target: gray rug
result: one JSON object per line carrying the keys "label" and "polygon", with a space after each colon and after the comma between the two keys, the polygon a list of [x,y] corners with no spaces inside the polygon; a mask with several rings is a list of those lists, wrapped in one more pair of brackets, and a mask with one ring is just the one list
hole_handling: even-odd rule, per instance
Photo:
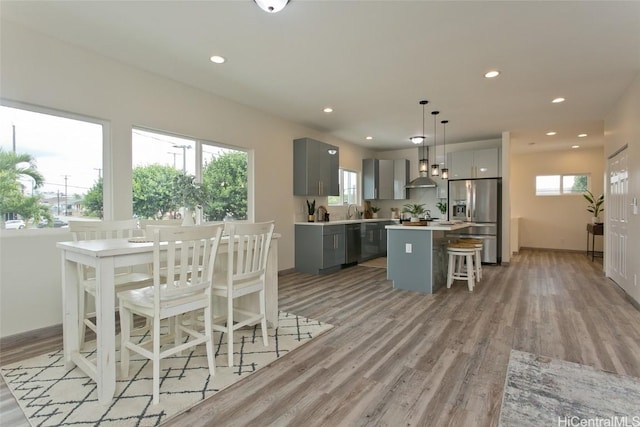
{"label": "gray rug", "polygon": [[499,425],[504,427],[577,426],[640,426],[640,379],[601,371],[592,367],[524,352],[512,350],[506,378]]}
{"label": "gray rug", "polygon": [[156,426],[273,362],[333,327],[328,324],[281,311],[277,330],[269,330],[269,347],[263,345],[259,327],[238,330],[234,335],[235,367],[227,367],[226,338],[219,333],[214,333],[216,352],[216,374],[212,379],[208,371],[205,345],[200,345],[195,348],[162,360],[160,366],[160,404],[152,405],[152,365],[150,361],[132,353],[129,378],[120,378],[118,373],[115,397],[109,405],[98,404],[95,383],[76,367],[70,370],[65,370],[63,350],[61,350],[2,367],[0,371],[7,385],[31,424],[37,426]]}

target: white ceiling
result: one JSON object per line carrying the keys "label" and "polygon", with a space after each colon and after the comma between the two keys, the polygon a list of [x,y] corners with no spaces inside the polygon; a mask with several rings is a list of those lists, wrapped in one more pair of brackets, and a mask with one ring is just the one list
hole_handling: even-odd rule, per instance
{"label": "white ceiling", "polygon": [[[640,1],[581,1],[362,1],[294,0],[278,14],[265,14],[252,0],[206,1],[1,1],[1,17],[115,59],[327,133],[341,139],[375,149],[411,148],[408,137],[422,133],[421,99],[427,99],[426,136],[433,138],[432,110],[441,110],[438,121],[448,118],[447,143],[500,138],[502,131],[510,131],[516,151],[563,149],[577,143],[586,148],[603,144],[603,119],[640,70]],[[216,53],[227,58],[225,65],[213,65],[208,58]],[[495,80],[484,79],[485,71],[496,68],[503,73]],[[554,105],[550,101],[560,95],[568,100]],[[331,115],[321,112],[326,105],[335,108]],[[442,143],[442,125],[438,124],[438,144]],[[544,135],[549,129],[558,132],[553,138]],[[588,138],[577,138],[577,133],[588,133]]]}

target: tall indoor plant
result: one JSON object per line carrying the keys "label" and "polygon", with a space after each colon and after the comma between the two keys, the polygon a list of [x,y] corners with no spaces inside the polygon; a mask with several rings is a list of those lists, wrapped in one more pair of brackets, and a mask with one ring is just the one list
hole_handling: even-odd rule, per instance
{"label": "tall indoor plant", "polygon": [[600,213],[604,211],[604,194],[600,194],[597,198],[591,191],[587,190],[583,194],[584,197],[589,203],[587,207],[587,211],[593,213],[593,220],[592,218],[593,223],[599,223],[601,222],[599,217]]}

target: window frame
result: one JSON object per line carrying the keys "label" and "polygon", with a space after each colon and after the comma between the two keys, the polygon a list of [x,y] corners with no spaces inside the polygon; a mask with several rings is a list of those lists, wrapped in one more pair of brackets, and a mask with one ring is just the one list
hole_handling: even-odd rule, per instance
{"label": "window frame", "polygon": [[[361,193],[359,184],[360,182],[360,172],[356,170],[340,167],[339,170],[339,196],[329,196],[326,204],[330,207],[347,206],[345,205],[354,204],[359,205],[361,202]],[[346,202],[344,199],[345,188],[344,185],[344,173],[353,173],[355,176],[355,201],[350,204],[348,200]],[[340,197],[340,203],[330,203],[330,197]]]}
{"label": "window frame", "polygon": [[[254,164],[255,150],[223,143],[206,139],[193,137],[189,135],[184,135],[168,131],[156,129],[144,126],[135,125],[131,127],[132,142],[131,140],[132,148],[131,149],[133,153],[133,134],[135,130],[188,140],[194,142],[194,154],[195,160],[194,171],[195,181],[202,184],[203,158],[203,146],[208,146],[241,152],[245,153],[247,157],[247,217],[246,221],[252,222],[255,220],[254,185]],[[133,155],[131,161],[131,171],[133,171]],[[133,199],[129,202],[133,205]]]}
{"label": "window frame", "polygon": [[[563,182],[565,177],[578,177],[583,176],[587,178],[586,190],[591,190],[591,173],[562,173],[560,174],[545,174],[535,175],[535,183],[534,181],[535,195],[537,197],[564,196],[579,196],[583,194],[583,192],[565,192]],[[538,184],[537,182],[540,177],[558,177],[558,192],[550,193],[540,193],[538,188]]]}
{"label": "window frame", "polygon": [[111,146],[111,124],[109,120],[101,119],[96,117],[38,105],[20,101],[17,101],[0,98],[0,105],[11,108],[68,119],[100,125],[102,130],[102,167],[103,189],[103,197],[104,215],[105,219],[112,219],[115,210],[113,202],[114,198],[113,173],[112,168],[113,162]]}

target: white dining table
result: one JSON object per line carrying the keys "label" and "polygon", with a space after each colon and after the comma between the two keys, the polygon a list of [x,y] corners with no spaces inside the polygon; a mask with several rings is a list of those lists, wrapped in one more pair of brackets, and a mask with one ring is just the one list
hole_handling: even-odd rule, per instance
{"label": "white dining table", "polygon": [[[96,382],[99,403],[108,404],[113,398],[116,386],[116,328],[115,315],[116,299],[114,281],[116,268],[153,264],[153,242],[133,242],[128,239],[109,239],[78,241],[58,242],[57,246],[62,252],[63,341],[65,362],[69,369],[76,365]],[[96,310],[97,332],[95,356],[95,362],[84,356],[80,350],[79,329],[79,299],[84,297],[79,284],[77,264],[89,266],[95,268],[96,280]],[[278,326],[278,263],[277,259],[278,249],[277,243],[280,235],[274,233],[268,258],[266,278],[266,289],[267,321],[273,328]],[[227,251],[226,239],[222,239],[218,255],[223,256]],[[257,301],[249,300],[244,304],[255,305]],[[216,261],[216,269],[225,263]]]}

